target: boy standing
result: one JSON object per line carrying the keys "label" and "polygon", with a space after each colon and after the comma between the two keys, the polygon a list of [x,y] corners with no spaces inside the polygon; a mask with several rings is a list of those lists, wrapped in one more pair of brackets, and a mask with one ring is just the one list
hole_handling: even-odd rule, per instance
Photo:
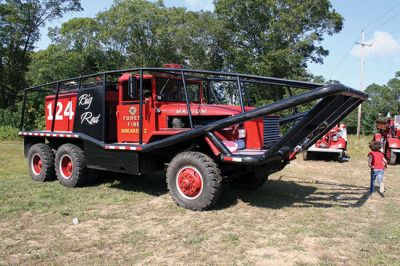
{"label": "boy standing", "polygon": [[387,161],[384,157],[384,155],[380,150],[381,145],[380,142],[375,141],[370,143],[370,147],[371,151],[368,154],[368,164],[371,169],[371,174],[370,193],[374,193],[374,189],[375,179],[379,180],[378,181],[379,187],[379,191],[381,194],[384,193],[384,189],[383,176],[385,169],[387,166]]}

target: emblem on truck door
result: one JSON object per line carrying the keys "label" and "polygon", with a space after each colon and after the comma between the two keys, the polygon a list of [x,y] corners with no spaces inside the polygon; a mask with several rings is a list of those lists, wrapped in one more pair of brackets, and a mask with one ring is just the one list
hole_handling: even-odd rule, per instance
{"label": "emblem on truck door", "polygon": [[137,107],[131,106],[129,109],[129,114],[131,115],[135,115],[137,111],[136,108]]}

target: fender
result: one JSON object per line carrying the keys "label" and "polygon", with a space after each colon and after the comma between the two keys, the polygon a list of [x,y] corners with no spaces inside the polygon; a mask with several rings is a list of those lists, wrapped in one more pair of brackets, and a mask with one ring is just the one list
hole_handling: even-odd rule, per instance
{"label": "fender", "polygon": [[400,148],[400,139],[394,138],[389,138],[387,139],[388,147],[391,148]]}
{"label": "fender", "polygon": [[329,147],[329,148],[336,149],[344,149],[348,148],[346,146],[346,141],[342,138],[341,137],[336,141],[338,142],[332,142],[330,146]]}

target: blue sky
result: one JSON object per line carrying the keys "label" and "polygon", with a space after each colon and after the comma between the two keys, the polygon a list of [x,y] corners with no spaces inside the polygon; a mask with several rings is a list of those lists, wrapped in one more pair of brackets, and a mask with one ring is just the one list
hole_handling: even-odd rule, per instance
{"label": "blue sky", "polygon": [[[374,45],[370,48],[365,48],[365,87],[372,83],[382,84],[386,84],[389,79],[393,78],[396,71],[400,71],[400,4],[399,0],[386,0],[382,1],[372,0],[353,0],[349,1],[341,0],[332,0],[332,7],[344,17],[344,28],[340,33],[332,36],[327,36],[321,45],[330,51],[329,56],[325,58],[324,64],[309,64],[309,71],[316,75],[321,75],[328,79],[335,79],[354,88],[359,89],[360,77],[360,57],[361,51],[359,46],[354,45],[355,41],[360,41],[360,32],[365,28],[365,41]],[[48,24],[42,31],[42,38],[38,44],[38,49],[45,49],[50,42],[47,36],[47,28],[61,25],[62,23],[73,17],[94,17],[96,13],[104,10],[111,6],[113,2],[112,0],[104,0],[100,1],[90,0],[81,0],[84,12],[72,13],[59,20],[54,21]],[[185,7],[191,10],[213,10],[212,0],[164,0],[166,6],[176,6]]]}

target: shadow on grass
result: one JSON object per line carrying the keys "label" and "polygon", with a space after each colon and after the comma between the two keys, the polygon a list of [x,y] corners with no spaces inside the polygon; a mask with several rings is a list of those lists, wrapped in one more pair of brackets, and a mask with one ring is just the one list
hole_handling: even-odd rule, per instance
{"label": "shadow on grass", "polygon": [[250,205],[259,207],[277,209],[288,207],[298,207],[302,208],[313,207],[323,208],[342,207],[346,208],[351,207],[361,207],[367,200],[369,195],[368,191],[368,187],[317,181],[316,183],[300,181],[292,181],[268,180],[264,186],[254,191],[245,191],[227,186],[222,195],[220,202],[216,205],[219,210],[236,204],[238,199]]}
{"label": "shadow on grass", "polygon": [[94,186],[107,183],[111,183],[109,188],[119,189],[127,191],[136,192],[142,192],[151,195],[156,196],[160,196],[167,193],[167,187],[165,179],[165,172],[160,171],[149,175],[131,175],[115,173],[107,172],[102,173],[99,179],[95,182],[90,185]]}
{"label": "shadow on grass", "polygon": [[[360,207],[365,203],[368,198],[368,187],[345,184],[340,184],[321,181],[312,182],[302,181],[296,181],[268,180],[265,185],[257,190],[252,191],[233,188],[227,183],[223,184],[223,191],[220,200],[213,209],[224,209],[236,205],[239,199],[244,202],[250,205],[265,208],[278,209],[288,207],[316,207],[320,208],[343,207]],[[134,192],[141,192],[155,196],[160,196],[168,193],[165,178],[165,172],[161,171],[154,174],[141,176],[110,173],[105,173],[101,179],[93,185],[97,185],[103,183],[111,183],[109,188],[119,189]]]}
{"label": "shadow on grass", "polygon": [[309,151],[308,158],[309,156],[308,161],[315,161],[334,162],[341,163],[345,163],[349,162],[347,160],[341,161],[338,158],[338,154],[334,153],[310,152]]}

